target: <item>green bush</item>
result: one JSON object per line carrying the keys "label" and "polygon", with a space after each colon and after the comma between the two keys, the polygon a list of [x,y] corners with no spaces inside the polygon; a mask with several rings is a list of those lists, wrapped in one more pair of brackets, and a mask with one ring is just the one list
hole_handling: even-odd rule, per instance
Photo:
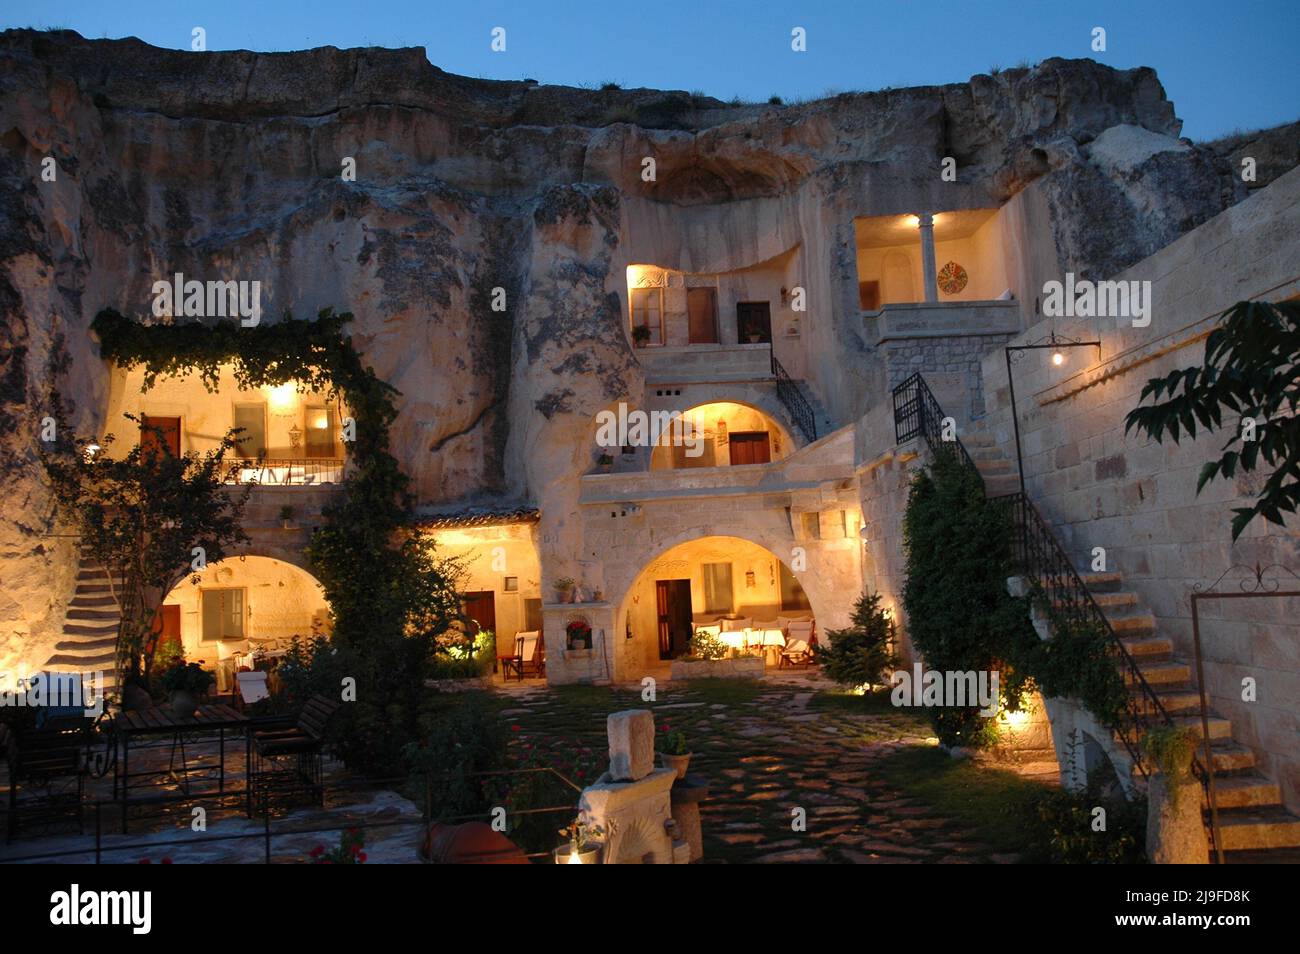
{"label": "green bush", "polygon": [[729,654],[729,648],[718,635],[703,630],[692,635],[689,643],[691,656],[702,660],[718,660],[726,658]]}
{"label": "green bush", "polygon": [[487,814],[498,801],[493,798],[492,781],[477,774],[500,770],[505,766],[507,736],[501,721],[481,692],[458,693],[453,704],[434,696],[420,715],[420,740],[406,743],[402,755],[410,769],[408,795],[426,808],[431,819],[462,820],[461,816]]}
{"label": "green bush", "polygon": [[888,682],[886,672],[898,664],[890,646],[893,633],[889,620],[880,606],[881,595],[864,593],[856,601],[849,628],[828,631],[829,646],[817,646],[816,656],[824,674],[839,684],[854,688]]}
{"label": "green bush", "polygon": [[[1142,798],[1131,801],[1102,794],[1097,786],[1091,785],[1082,793],[1072,793],[1058,790],[1045,794],[1039,801],[1030,824],[1036,831],[1035,843],[1041,847],[1044,857],[1035,860],[1069,864],[1132,864],[1145,862],[1146,801]],[[1105,830],[1097,830],[1099,818],[1095,810],[1099,808],[1105,810]]]}
{"label": "green bush", "polygon": [[[980,474],[962,463],[955,453],[939,452],[929,469],[920,472],[911,485],[903,527],[908,570],[903,595],[911,639],[930,669],[941,671],[998,671],[1003,705],[1014,710],[1029,687],[1027,670],[1016,664],[1039,643],[1030,623],[1027,605],[1006,593],[1006,581],[1012,566],[1013,521],[1007,505],[986,501]],[[996,730],[976,707],[930,707],[928,714],[941,742],[954,746],[986,747],[996,740]]]}

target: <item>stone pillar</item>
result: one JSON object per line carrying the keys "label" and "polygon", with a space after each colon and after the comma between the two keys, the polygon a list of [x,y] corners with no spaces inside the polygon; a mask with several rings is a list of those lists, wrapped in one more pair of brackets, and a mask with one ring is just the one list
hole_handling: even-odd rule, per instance
{"label": "stone pillar", "polygon": [[929,213],[918,213],[919,228],[921,243],[922,267],[924,287],[924,302],[936,302],[938,298],[936,261],[933,230],[933,216]]}

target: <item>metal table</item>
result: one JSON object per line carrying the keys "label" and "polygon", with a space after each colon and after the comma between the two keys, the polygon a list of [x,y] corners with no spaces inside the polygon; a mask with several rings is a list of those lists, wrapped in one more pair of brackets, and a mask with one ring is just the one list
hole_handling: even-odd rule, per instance
{"label": "metal table", "polygon": [[[252,817],[251,786],[249,782],[251,733],[249,729],[250,719],[229,705],[201,705],[193,715],[179,716],[166,706],[122,712],[113,719],[113,732],[120,745],[120,761],[114,775],[114,798],[120,797],[122,804],[122,832],[127,833],[130,783],[132,778],[168,775],[178,780],[188,794],[188,767],[186,761],[186,739],[202,733],[217,732],[219,748],[218,793],[224,793],[226,730],[235,730],[244,737],[245,798],[247,816]],[[167,772],[140,772],[132,776],[129,770],[129,754],[132,740],[150,736],[172,736],[171,760]],[[176,769],[176,757],[179,750],[181,767],[178,773]]]}

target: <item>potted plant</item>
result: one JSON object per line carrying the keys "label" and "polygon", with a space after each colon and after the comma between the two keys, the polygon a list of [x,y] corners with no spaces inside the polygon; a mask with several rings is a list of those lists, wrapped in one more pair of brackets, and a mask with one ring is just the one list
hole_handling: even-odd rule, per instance
{"label": "potted plant", "polygon": [[600,851],[602,846],[598,840],[604,837],[604,831],[599,825],[591,824],[585,811],[579,813],[571,824],[559,830],[559,834],[566,837],[567,843],[554,849],[554,856],[556,864],[595,864],[599,862]]}
{"label": "potted plant", "polygon": [[561,603],[567,603],[572,601],[572,592],[577,582],[572,578],[566,577],[562,577],[554,582],[554,588],[556,595],[556,602]]}
{"label": "potted plant", "polygon": [[206,694],[213,677],[197,663],[188,663],[178,660],[176,664],[164,672],[160,680],[162,688],[170,694],[170,705],[174,713],[179,716],[190,716],[196,711],[199,699]]}
{"label": "potted plant", "polygon": [[662,727],[664,731],[659,753],[665,767],[675,770],[678,779],[684,779],[692,756],[684,734],[681,730],[669,730],[666,722]]}
{"label": "potted plant", "polygon": [[609,473],[612,469],[614,461],[613,456],[606,451],[603,451],[598,458],[598,465],[603,473]]}
{"label": "potted plant", "polygon": [[566,626],[566,631],[569,649],[590,649],[592,632],[590,624],[586,620],[576,619],[569,622]]}
{"label": "potted plant", "polygon": [[761,337],[761,333],[756,323],[750,322],[743,327],[741,334],[751,343],[758,343]]}
{"label": "potted plant", "polygon": [[641,348],[645,347],[648,343],[651,335],[649,327],[645,325],[635,325],[632,329],[632,338],[636,347]]}
{"label": "potted plant", "polygon": [[285,505],[280,507],[279,512],[279,518],[284,529],[291,529],[295,511],[294,507],[290,505]]}

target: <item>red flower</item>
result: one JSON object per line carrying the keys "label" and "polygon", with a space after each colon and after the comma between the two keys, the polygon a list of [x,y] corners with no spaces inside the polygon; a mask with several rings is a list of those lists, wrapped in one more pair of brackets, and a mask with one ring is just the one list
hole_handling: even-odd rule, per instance
{"label": "red flower", "polygon": [[313,848],[310,853],[310,857],[317,858],[324,854],[324,846],[319,844]]}
{"label": "red flower", "polygon": [[519,724],[511,724],[510,728],[512,732],[519,732],[521,728]]}
{"label": "red flower", "polygon": [[365,863],[367,859],[367,856],[365,852],[358,852],[357,859],[358,863]]}
{"label": "red flower", "polygon": [[169,865],[173,863],[171,858],[167,857],[161,858],[161,863],[165,865]]}

